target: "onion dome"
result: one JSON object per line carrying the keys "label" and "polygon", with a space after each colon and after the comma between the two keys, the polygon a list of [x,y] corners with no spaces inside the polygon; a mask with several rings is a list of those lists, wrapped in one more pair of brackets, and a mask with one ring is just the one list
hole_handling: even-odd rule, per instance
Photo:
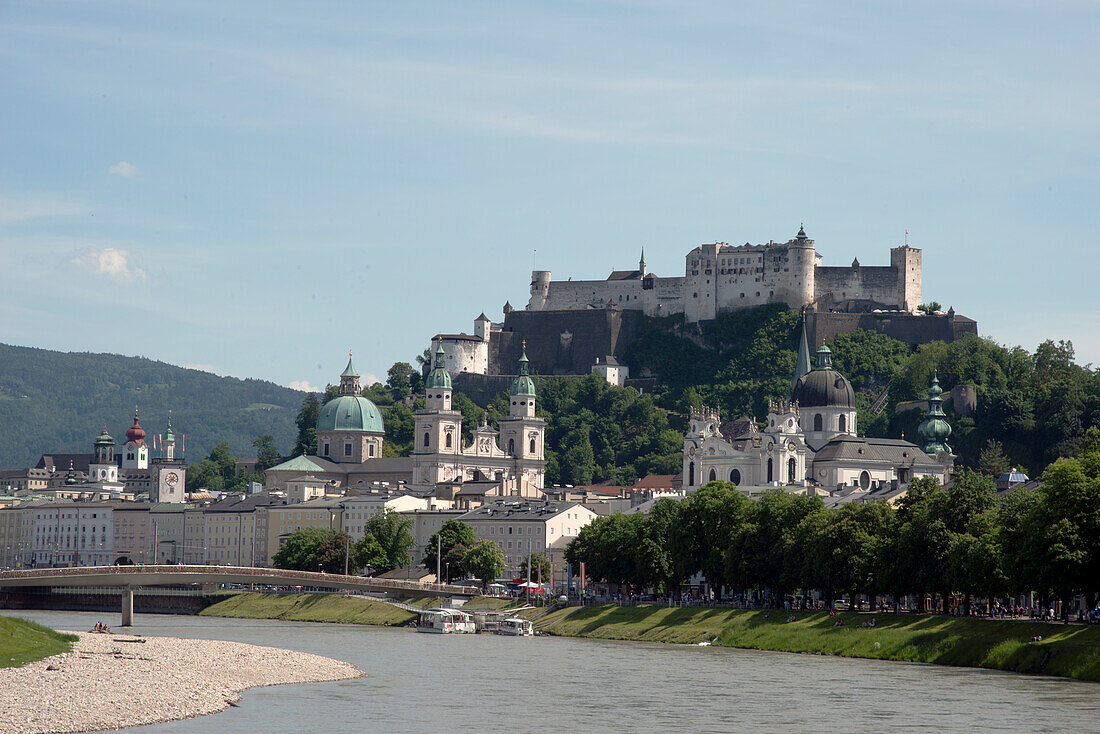
{"label": "onion dome", "polygon": [[444,366],[444,350],[441,338],[436,349],[433,364],[433,368],[427,376],[425,385],[427,389],[452,389],[451,376]]}
{"label": "onion dome", "polygon": [[130,442],[140,446],[144,444],[146,433],[139,423],[138,412],[136,408],[135,409],[134,422],[130,429],[127,430],[126,435],[127,442]]}
{"label": "onion dome", "polygon": [[73,462],[70,458],[70,465],[64,481],[65,485],[74,485],[78,483],[78,481],[75,475],[75,471],[74,469]]}
{"label": "onion dome", "polygon": [[524,340],[522,354],[518,361],[518,376],[513,382],[509,392],[511,396],[520,396],[535,397],[536,395],[534,383],[529,376],[529,371],[528,367],[529,363],[525,350],[526,343]]}
{"label": "onion dome", "polygon": [[805,240],[809,238],[804,230],[804,224],[800,224],[800,228],[796,236],[797,240]]}
{"label": "onion dome", "polygon": [[798,379],[792,391],[792,401],[796,401],[799,407],[841,407],[855,410],[856,402],[854,391],[849,381],[831,366],[831,351],[824,343],[817,352],[815,368]]}
{"label": "onion dome", "polygon": [[100,434],[96,438],[94,442],[95,446],[114,446],[114,438],[108,433],[105,424]]}
{"label": "onion dome", "polygon": [[941,452],[952,453],[946,442],[947,438],[952,434],[952,429],[942,408],[942,390],[939,385],[938,377],[934,375],[933,380],[928,392],[928,407],[924,421],[918,426],[918,432],[924,440],[921,451],[933,455]]}

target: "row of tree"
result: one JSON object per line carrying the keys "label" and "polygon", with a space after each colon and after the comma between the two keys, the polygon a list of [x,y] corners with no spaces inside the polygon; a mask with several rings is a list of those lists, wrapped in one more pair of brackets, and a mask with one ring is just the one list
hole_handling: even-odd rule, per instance
{"label": "row of tree", "polygon": [[1031,492],[1015,492],[1000,500],[989,477],[964,469],[952,487],[946,489],[930,478],[916,479],[895,508],[884,502],[851,503],[834,510],[825,509],[820,499],[774,490],[757,501],[749,500],[730,483],[715,482],[681,501],[660,500],[648,516],[619,514],[595,520],[567,547],[566,559],[575,566],[584,561],[588,578],[675,593],[692,576],[699,573],[716,592],[768,591],[778,600],[797,589],[818,590],[829,600],[840,594],[915,596],[921,606],[926,596],[937,595],[945,601],[960,596],[967,605],[974,596],[988,599],[1037,591],[1043,598],[1069,599],[1083,593],[1092,607],[1100,590],[1100,430],[1091,428],[1076,456],[1059,459],[1044,472],[1042,488]]}

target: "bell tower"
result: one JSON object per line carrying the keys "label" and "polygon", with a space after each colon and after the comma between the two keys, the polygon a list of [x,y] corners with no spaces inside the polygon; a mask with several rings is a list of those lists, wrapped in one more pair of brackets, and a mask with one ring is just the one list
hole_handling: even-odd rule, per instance
{"label": "bell tower", "polygon": [[515,461],[515,477],[524,479],[538,488],[544,487],[545,464],[544,451],[545,421],[535,415],[536,393],[534,384],[529,375],[529,361],[525,353],[526,342],[523,342],[523,351],[518,362],[518,374],[509,391],[509,417],[499,419],[501,446],[506,454]]}

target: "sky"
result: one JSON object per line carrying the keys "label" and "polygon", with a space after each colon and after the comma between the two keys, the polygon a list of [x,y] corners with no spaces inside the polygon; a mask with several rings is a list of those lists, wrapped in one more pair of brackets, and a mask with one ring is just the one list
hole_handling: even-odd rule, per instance
{"label": "sky", "polygon": [[685,254],[700,243],[787,241],[804,224],[827,265],[883,265],[903,239],[923,250],[924,296],[977,320],[982,335],[1031,350],[1045,338],[1073,340],[1080,363],[1100,363],[1097,218],[1100,184],[1100,3],[1082,1],[820,2],[753,3],[646,0],[526,2],[269,2],[0,0],[0,342],[62,350],[121,353],[307,389],[337,381],[351,347],[360,373],[381,376],[394,361],[413,361],[436,332],[470,331],[480,311],[499,322],[503,304],[526,305],[532,265],[562,278],[604,278],[612,268],[632,267],[644,245],[650,271],[683,276]]}

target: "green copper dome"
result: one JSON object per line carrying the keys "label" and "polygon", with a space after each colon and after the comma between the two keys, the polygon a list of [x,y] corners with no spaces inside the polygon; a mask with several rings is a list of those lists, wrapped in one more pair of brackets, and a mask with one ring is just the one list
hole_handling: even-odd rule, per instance
{"label": "green copper dome", "polygon": [[952,429],[942,408],[942,390],[939,385],[938,378],[935,374],[928,392],[928,408],[925,419],[918,427],[918,432],[924,440],[922,450],[926,453],[933,455],[940,452],[951,453],[951,449],[946,441],[952,433]]}
{"label": "green copper dome", "polygon": [[436,349],[433,367],[426,380],[426,389],[452,389],[451,376],[444,366],[444,351],[441,339]]}
{"label": "green copper dome", "polygon": [[103,445],[106,446],[114,445],[114,440],[107,430],[105,426],[104,426],[101,432],[94,441],[94,445],[99,446]]}
{"label": "green copper dome", "polygon": [[319,413],[316,431],[355,431],[384,433],[384,427],[381,415],[376,406],[369,400],[361,396],[341,395],[327,402]]}
{"label": "green copper dome", "polygon": [[517,396],[536,397],[535,387],[533,382],[528,375],[528,367],[529,361],[526,355],[524,341],[523,351],[519,360],[518,371],[518,376],[513,382],[509,392],[511,396]]}

